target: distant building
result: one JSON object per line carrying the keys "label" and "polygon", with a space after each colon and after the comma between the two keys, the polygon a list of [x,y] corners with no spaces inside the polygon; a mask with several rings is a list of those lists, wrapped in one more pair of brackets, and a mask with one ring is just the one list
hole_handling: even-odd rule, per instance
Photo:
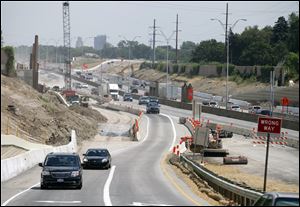
{"label": "distant building", "polygon": [[106,43],[106,37],[107,39],[106,35],[99,35],[95,37],[94,40],[94,47],[96,50],[100,50],[103,49]]}
{"label": "distant building", "polygon": [[78,37],[77,41],[76,42],[76,48],[79,48],[83,46],[83,42],[81,37]]}

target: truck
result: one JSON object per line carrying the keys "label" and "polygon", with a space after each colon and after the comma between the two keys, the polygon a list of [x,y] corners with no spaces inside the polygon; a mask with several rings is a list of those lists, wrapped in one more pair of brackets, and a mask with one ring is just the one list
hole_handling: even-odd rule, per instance
{"label": "truck", "polygon": [[118,84],[108,84],[108,88],[107,86],[108,91],[107,91],[110,96],[111,96],[113,100],[118,101],[119,101],[119,88]]}

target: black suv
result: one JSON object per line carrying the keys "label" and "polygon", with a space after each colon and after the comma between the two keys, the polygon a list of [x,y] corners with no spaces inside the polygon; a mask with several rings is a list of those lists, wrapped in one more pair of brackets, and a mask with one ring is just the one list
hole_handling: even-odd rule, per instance
{"label": "black suv", "polygon": [[83,188],[82,187],[82,172],[81,161],[79,155],[75,153],[60,153],[62,152],[56,153],[52,152],[47,155],[45,159],[44,163],[39,163],[39,166],[43,167],[41,174],[41,189],[45,189],[51,185],[57,185],[63,186],[67,185],[74,186],[79,189]]}

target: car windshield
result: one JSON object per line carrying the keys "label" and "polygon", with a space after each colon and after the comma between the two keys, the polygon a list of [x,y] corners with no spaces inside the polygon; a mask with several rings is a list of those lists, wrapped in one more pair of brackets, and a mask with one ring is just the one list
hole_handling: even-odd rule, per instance
{"label": "car windshield", "polygon": [[148,106],[157,106],[158,105],[157,102],[150,102],[149,101]]}
{"label": "car windshield", "polygon": [[48,156],[45,162],[45,166],[77,166],[79,165],[76,156],[68,155],[57,155],[53,156]]}
{"label": "car windshield", "polygon": [[275,206],[299,206],[299,198],[277,198],[275,202]]}
{"label": "car windshield", "polygon": [[87,156],[107,156],[108,154],[107,150],[91,150],[87,152]]}

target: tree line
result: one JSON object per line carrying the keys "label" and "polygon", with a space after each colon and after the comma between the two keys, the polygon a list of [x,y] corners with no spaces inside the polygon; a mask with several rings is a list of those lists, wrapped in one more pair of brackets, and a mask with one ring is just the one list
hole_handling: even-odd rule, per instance
{"label": "tree line", "polygon": [[[283,16],[278,18],[273,27],[269,25],[259,30],[258,26],[247,27],[241,34],[234,33],[230,30],[228,35],[229,41],[229,62],[234,65],[246,65],[250,66],[259,65],[268,65],[275,66],[282,61],[289,69],[292,74],[299,74],[299,17],[296,13],[291,13],[286,20]],[[226,59],[225,44],[214,39],[210,39],[196,43],[189,41],[184,41],[179,49],[179,63],[198,63],[202,64],[215,63],[225,63]],[[71,48],[71,56],[75,57],[84,55],[86,53],[94,53],[103,58],[107,58],[140,59],[152,60],[153,55],[153,51],[151,47],[136,41],[127,41],[122,40],[115,46],[107,42],[105,46],[102,50],[96,50],[91,47]],[[60,47],[39,45],[39,56],[40,60],[47,60],[51,62],[64,62],[63,56],[64,52],[64,48]],[[166,56],[167,46],[156,46],[156,61],[166,61]],[[31,48],[26,46],[21,46],[16,49],[17,55],[29,58]],[[175,49],[169,46],[169,61],[175,61]]]}

